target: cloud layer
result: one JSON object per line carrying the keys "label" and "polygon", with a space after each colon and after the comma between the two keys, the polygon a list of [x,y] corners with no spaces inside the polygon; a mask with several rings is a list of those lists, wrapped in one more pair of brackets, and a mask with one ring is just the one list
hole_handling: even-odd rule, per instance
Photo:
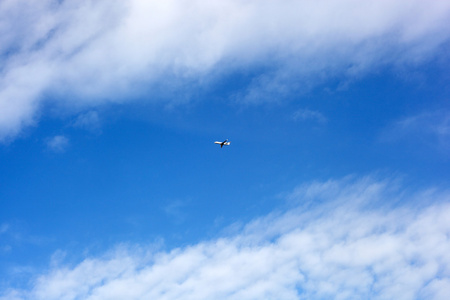
{"label": "cloud layer", "polygon": [[330,0],[316,1],[213,1],[130,1],[46,0],[33,2],[18,0],[0,2],[0,57],[2,61],[0,76],[0,140],[17,135],[21,129],[35,122],[43,106],[49,105],[78,110],[110,102],[121,102],[142,97],[151,102],[163,98],[173,104],[185,100],[177,96],[179,91],[189,95],[190,91],[207,86],[223,75],[235,72],[251,72],[253,67],[265,71],[252,79],[247,88],[235,95],[239,101],[257,102],[285,96],[293,91],[313,85],[315,81],[336,75],[353,76],[384,65],[416,63],[436,54],[440,47],[449,41],[450,33],[450,2],[443,0],[425,2],[420,0],[368,1],[345,0],[338,3]]}
{"label": "cloud layer", "polygon": [[49,271],[38,275],[28,290],[13,289],[4,292],[2,299],[193,299],[447,299],[450,295],[450,219],[450,192],[434,189],[413,192],[404,190],[394,181],[378,181],[371,178],[356,180],[348,179],[305,185],[295,190],[288,199],[296,206],[285,212],[277,212],[255,220],[231,234],[168,252],[156,251],[150,247],[120,247],[102,257],[90,257],[72,267],[56,262]]}

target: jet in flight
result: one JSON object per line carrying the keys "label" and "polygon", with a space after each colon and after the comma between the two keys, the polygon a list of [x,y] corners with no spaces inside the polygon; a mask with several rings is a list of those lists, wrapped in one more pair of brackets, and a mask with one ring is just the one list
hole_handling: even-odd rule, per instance
{"label": "jet in flight", "polygon": [[225,141],[221,142],[216,141],[215,144],[219,144],[221,147],[221,148],[225,145],[230,145],[230,141],[229,143],[227,138]]}

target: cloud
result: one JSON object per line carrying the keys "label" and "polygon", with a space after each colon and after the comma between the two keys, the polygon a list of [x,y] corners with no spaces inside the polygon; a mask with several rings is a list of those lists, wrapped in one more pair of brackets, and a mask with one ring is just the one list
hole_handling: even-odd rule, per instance
{"label": "cloud", "polygon": [[307,109],[300,109],[295,112],[293,116],[294,120],[305,121],[314,121],[320,123],[326,123],[327,121],[326,117],[320,112]]}
{"label": "cloud", "polygon": [[419,191],[411,191],[403,188],[398,182],[391,180],[381,181],[369,177],[357,180],[350,178],[334,181],[318,182],[300,186],[288,198],[297,205],[285,212],[279,211],[253,221],[231,234],[166,252],[144,247],[130,246],[121,246],[101,257],[89,257],[72,267],[56,262],[49,271],[38,275],[29,289],[11,289],[3,292],[3,299],[264,299],[447,299],[450,295],[450,220],[450,194],[448,190],[430,189]]}
{"label": "cloud", "polygon": [[64,152],[68,146],[69,144],[69,139],[66,137],[61,135],[57,135],[47,140],[47,145],[48,149],[54,152]]}
{"label": "cloud", "polygon": [[389,126],[382,134],[380,140],[387,142],[394,142],[400,140],[409,142],[418,145],[423,145],[429,148],[434,149],[448,155],[448,151],[450,150],[450,110],[446,109],[442,109],[437,111],[427,111],[398,120]]}
{"label": "cloud", "polygon": [[167,205],[162,208],[164,212],[173,222],[177,224],[181,224],[185,222],[187,215],[186,208],[188,205],[188,201],[184,200],[176,200],[171,202]]}
{"label": "cloud", "polygon": [[84,129],[93,132],[99,133],[101,130],[101,121],[98,112],[94,111],[88,111],[77,116],[76,120],[74,121],[72,125],[76,128]]}
{"label": "cloud", "polygon": [[12,247],[10,245],[9,246],[5,240],[4,235],[8,234],[8,233],[10,230],[10,225],[6,223],[4,223],[0,225],[0,237],[2,238],[0,244],[0,254],[6,253],[10,251],[11,251]]}
{"label": "cloud", "polygon": [[0,235],[6,233],[9,229],[10,226],[8,225],[10,224],[4,223],[2,225],[1,223],[0,230]]}
{"label": "cloud", "polygon": [[338,3],[330,0],[318,1],[219,1],[152,1],[130,0],[125,1],[47,0],[32,2],[19,0],[0,3],[0,55],[2,62],[0,77],[0,139],[11,138],[20,133],[21,129],[36,122],[45,105],[83,110],[113,102],[121,103],[140,98],[153,102],[163,100],[171,104],[176,104],[227,74],[259,69],[258,75],[252,76],[246,87],[232,95],[237,101],[256,103],[283,98],[333,76],[355,76],[384,65],[414,64],[436,55],[450,38],[450,2],[442,0],[427,2],[421,0],[369,1],[344,0]]}

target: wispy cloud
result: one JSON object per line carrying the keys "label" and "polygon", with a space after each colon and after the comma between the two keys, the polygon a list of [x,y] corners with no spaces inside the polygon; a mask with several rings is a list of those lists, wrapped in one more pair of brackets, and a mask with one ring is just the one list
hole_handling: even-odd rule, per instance
{"label": "wispy cloud", "polygon": [[0,253],[5,253],[11,251],[11,246],[5,242],[3,235],[8,233],[9,229],[10,229],[10,225],[6,223],[4,223],[0,225]]}
{"label": "wispy cloud", "polygon": [[[266,71],[254,77],[237,97],[241,101],[257,103],[279,98],[314,85],[318,81],[337,75],[353,76],[380,66],[419,62],[435,54],[450,37],[450,2],[441,0],[425,2],[421,0],[375,1],[287,1],[281,2],[267,1],[192,1],[188,3],[180,0],[160,1],[101,1],[74,0],[60,1],[44,0],[31,3],[25,0],[1,2],[0,55],[2,62],[0,80],[0,140],[17,135],[23,127],[32,124],[43,101],[56,105],[88,109],[109,102],[123,102],[141,97],[151,101],[164,98],[164,90],[170,91],[171,96],[178,90],[194,88],[209,84],[222,75],[255,67]],[[165,97],[173,104],[176,97]]]}
{"label": "wispy cloud", "polygon": [[49,150],[60,153],[65,151],[69,144],[69,139],[66,137],[62,135],[58,135],[48,139],[46,143]]}
{"label": "wispy cloud", "polygon": [[320,123],[325,123],[327,122],[327,118],[320,112],[307,109],[300,109],[295,112],[294,112],[293,116],[294,120],[301,121],[314,121]]}
{"label": "wispy cloud", "polygon": [[428,111],[418,114],[406,117],[393,123],[382,133],[381,140],[383,141],[394,142],[399,140],[406,141],[417,144],[421,144],[433,149],[444,152],[447,156],[450,149],[450,110],[446,109],[442,109],[438,111]]}
{"label": "wispy cloud", "polygon": [[77,128],[84,129],[93,132],[99,133],[101,130],[101,121],[98,112],[94,111],[88,111],[77,116],[76,120],[73,122],[73,126]]}
{"label": "wispy cloud", "polygon": [[9,229],[9,224],[5,223],[3,223],[2,225],[1,223],[0,230],[0,234],[2,234],[6,233]]}
{"label": "wispy cloud", "polygon": [[56,264],[47,272],[42,273],[33,283],[30,289],[11,289],[4,292],[2,299],[294,299],[302,298],[309,299],[447,299],[450,295],[450,237],[450,191],[433,189],[412,192],[403,189],[399,183],[391,180],[381,181],[368,177],[360,180],[347,179],[302,185],[291,194],[290,199],[298,205],[286,212],[276,212],[253,221],[233,234],[166,252],[160,252],[145,248],[121,247],[102,257],[90,257],[74,266]]}
{"label": "wispy cloud", "polygon": [[188,204],[186,200],[182,201],[183,200],[176,200],[169,203],[169,204],[162,208],[162,209],[168,217],[172,219],[176,224],[180,224],[184,222],[186,220],[187,214],[185,211],[185,209]]}

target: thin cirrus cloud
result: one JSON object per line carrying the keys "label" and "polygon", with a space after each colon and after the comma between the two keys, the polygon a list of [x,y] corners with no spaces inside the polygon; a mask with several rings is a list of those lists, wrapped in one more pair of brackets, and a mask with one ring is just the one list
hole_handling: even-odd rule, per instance
{"label": "thin cirrus cloud", "polygon": [[77,117],[72,124],[73,127],[87,130],[93,132],[100,132],[102,123],[99,115],[98,112],[94,111],[89,111],[78,115]]}
{"label": "thin cirrus cloud", "polygon": [[435,55],[450,38],[450,3],[444,0],[428,1],[415,0],[381,1],[277,1],[192,1],[188,2],[180,0],[158,1],[129,0],[125,1],[58,1],[46,0],[33,2],[19,0],[0,3],[0,55],[2,62],[0,77],[0,139],[13,138],[25,127],[36,123],[43,106],[52,105],[66,108],[87,109],[110,102],[125,102],[129,99],[145,98],[149,101],[163,100],[174,104],[180,101],[173,96],[179,90],[188,95],[190,90],[213,84],[215,80],[225,74],[249,70],[253,67],[266,71],[252,78],[245,89],[231,94],[241,102],[253,102],[268,101],[314,85],[318,81],[334,76],[355,76],[381,66],[417,63]]}
{"label": "thin cirrus cloud", "polygon": [[38,274],[29,289],[10,289],[3,292],[3,299],[231,299],[322,299],[326,298],[343,299],[448,299],[450,295],[450,241],[449,237],[450,229],[450,191],[436,188],[413,192],[405,189],[396,180],[377,180],[372,177],[359,179],[349,178],[325,182],[318,182],[300,186],[289,197],[290,203],[295,203],[294,207],[285,212],[275,212],[252,221],[241,229],[234,229],[234,233],[167,252],[145,247],[122,246],[101,257],[90,257],[73,266],[56,263],[49,271]]}
{"label": "thin cirrus cloud", "polygon": [[64,152],[67,148],[69,145],[69,139],[66,137],[62,135],[58,135],[51,138],[50,138],[46,141],[47,147],[50,151],[58,153]]}
{"label": "thin cirrus cloud", "polygon": [[295,112],[294,112],[293,116],[294,120],[303,121],[314,121],[322,124],[327,122],[327,119],[321,112],[308,109],[300,109]]}
{"label": "thin cirrus cloud", "polygon": [[450,149],[450,109],[441,109],[432,111],[428,110],[414,115],[411,115],[395,121],[384,129],[380,136],[380,141],[394,143],[399,141],[406,142],[415,146],[410,148],[415,149],[418,145],[432,149],[447,156]]}

